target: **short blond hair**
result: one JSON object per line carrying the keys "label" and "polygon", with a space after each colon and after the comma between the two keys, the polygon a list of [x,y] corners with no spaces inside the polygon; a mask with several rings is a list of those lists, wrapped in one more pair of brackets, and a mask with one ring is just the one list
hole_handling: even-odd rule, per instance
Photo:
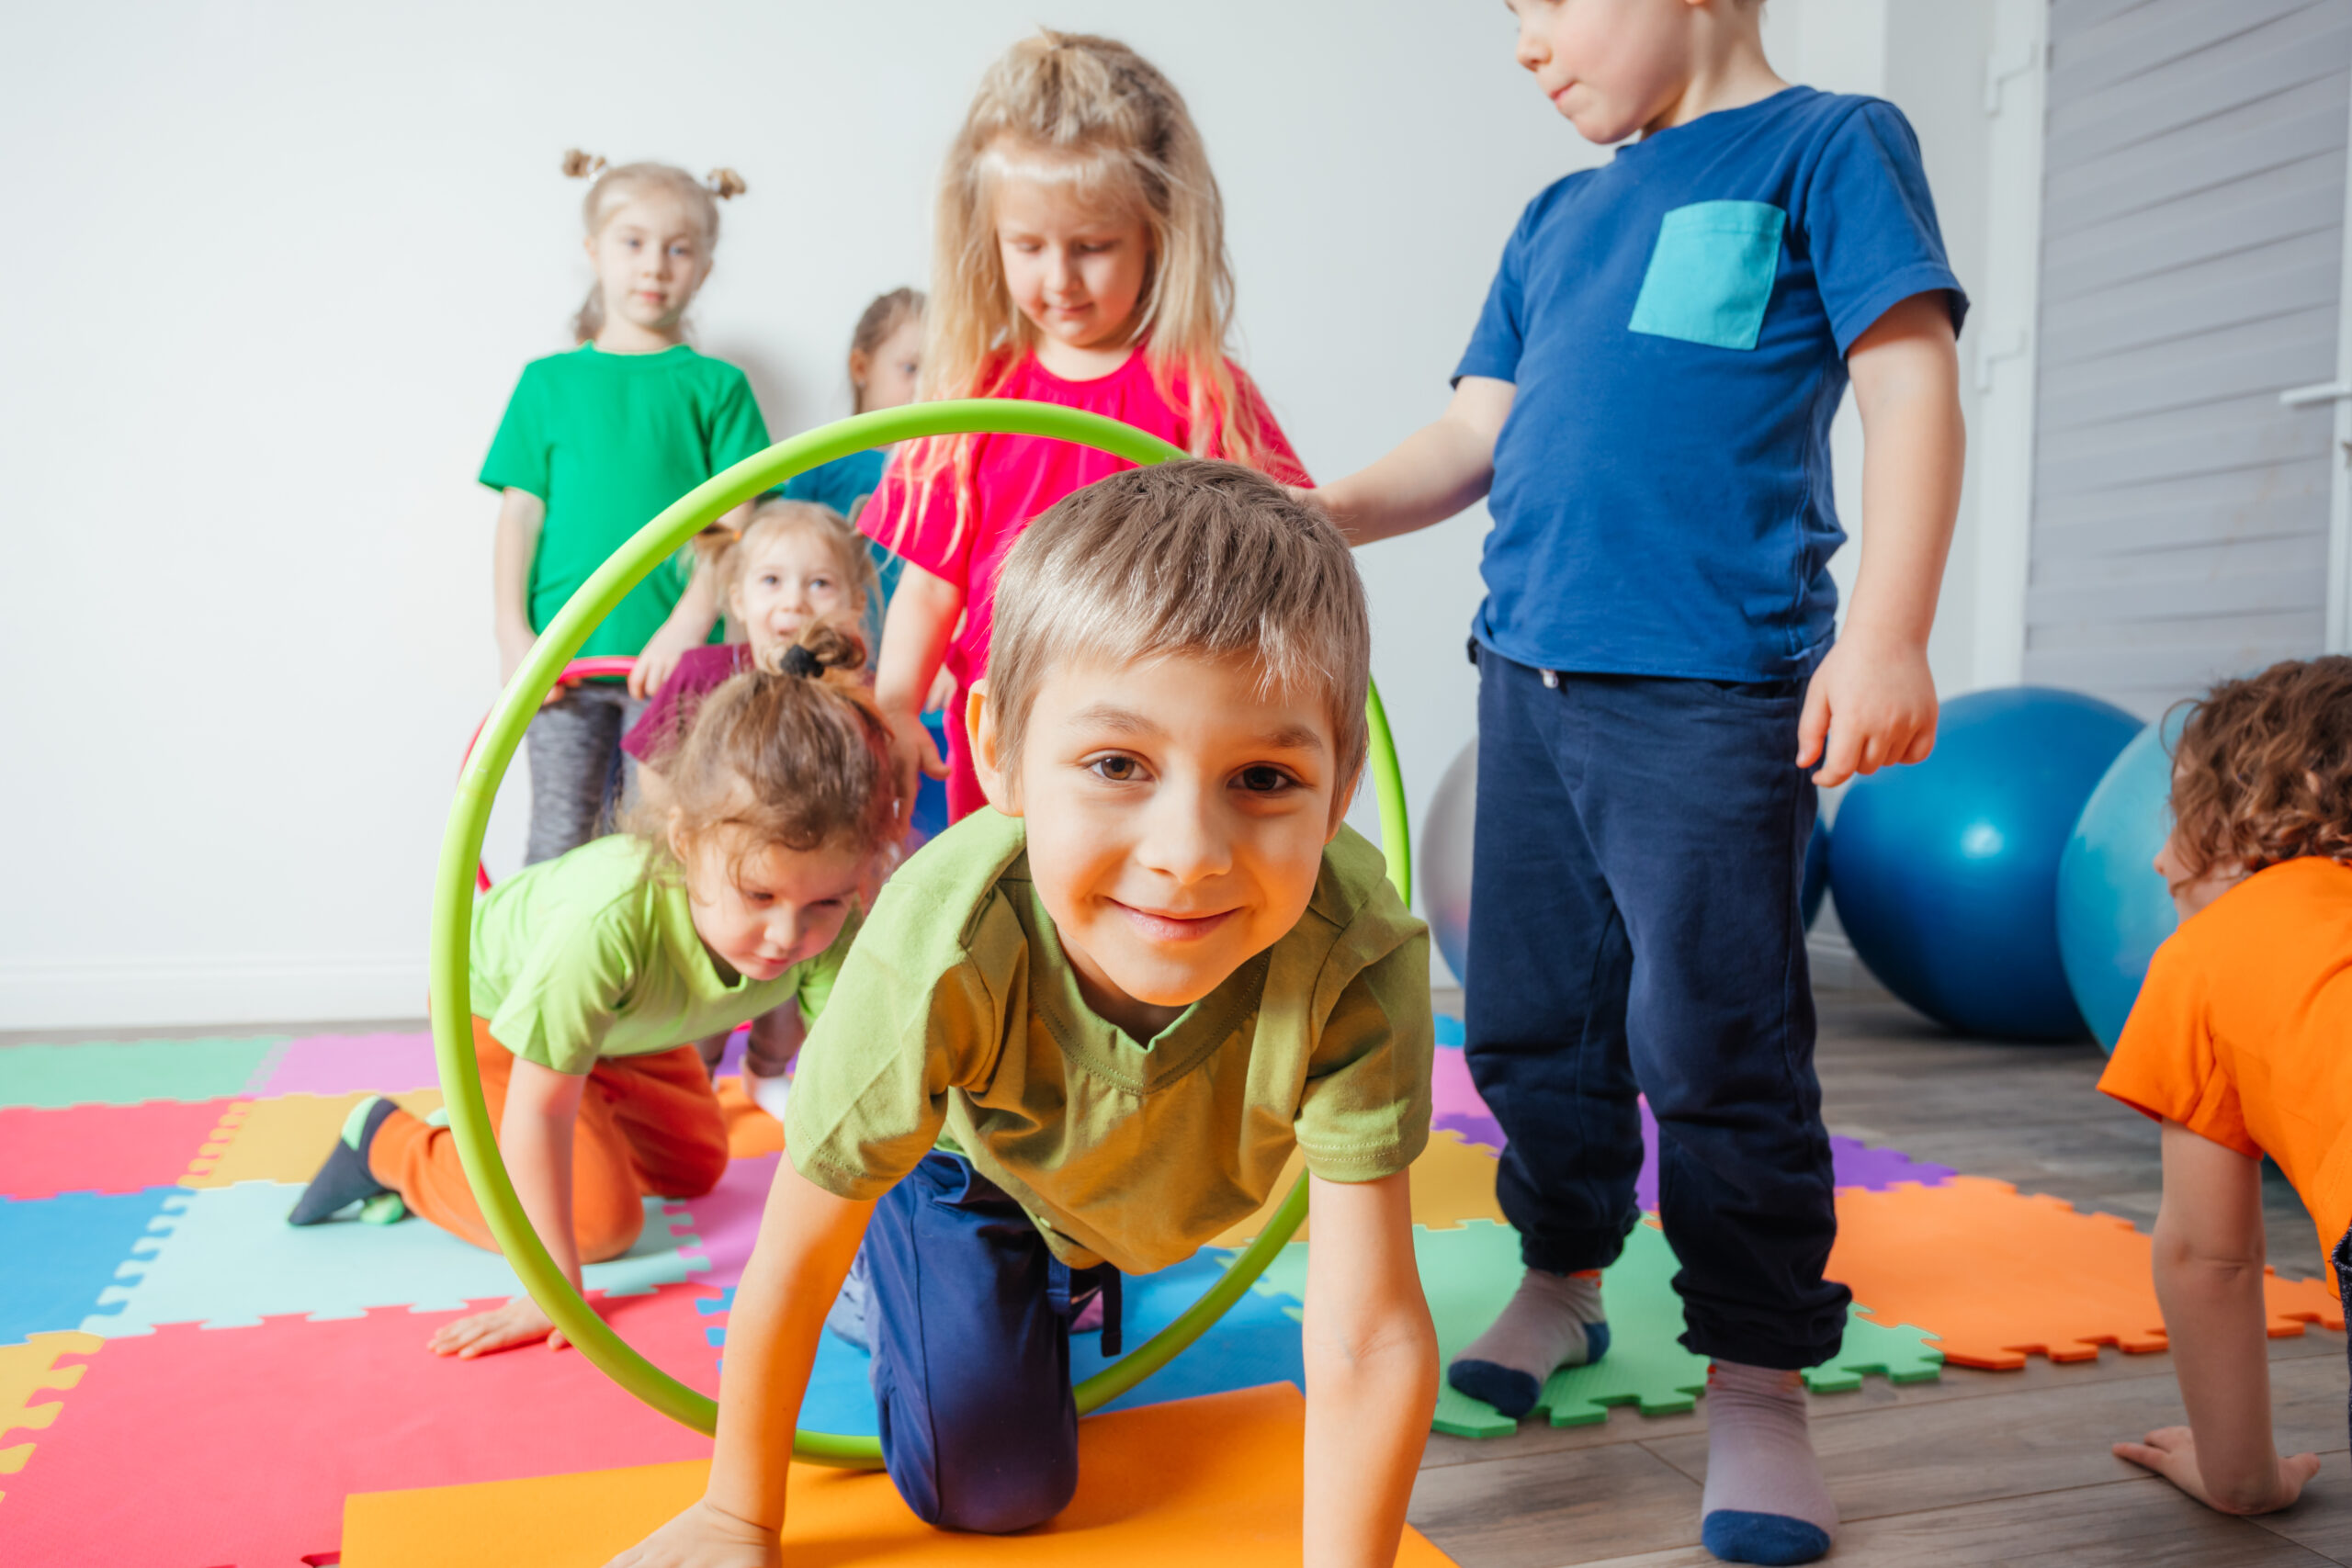
{"label": "short blond hair", "polygon": [[709,564],[720,605],[731,613],[732,599],[746,569],[758,548],[768,541],[794,532],[805,532],[818,538],[827,548],[850,593],[854,615],[862,616],[879,595],[877,570],[859,532],[839,513],[825,505],[771,495],[757,502],[741,531],[730,539],[722,529],[708,536]]}
{"label": "short blond hair", "polygon": [[1366,755],[1370,633],[1365,594],[1348,543],[1326,516],[1256,470],[1227,461],[1189,458],[1117,473],[1067,495],[1031,524],[1009,553],[996,591],[988,670],[989,703],[1007,773],[1014,777],[1031,709],[1048,671],[1073,660],[1137,663],[1172,655],[1245,659],[1257,665],[1263,692],[1317,693],[1328,707],[1338,766],[1335,808],[1343,807]]}

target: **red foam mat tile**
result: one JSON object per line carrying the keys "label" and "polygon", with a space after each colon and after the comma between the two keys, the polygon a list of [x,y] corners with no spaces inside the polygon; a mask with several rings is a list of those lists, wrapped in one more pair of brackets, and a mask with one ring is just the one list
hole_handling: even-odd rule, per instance
{"label": "red foam mat tile", "polygon": [[126,1105],[79,1105],[62,1108],[0,1107],[0,1196],[21,1200],[43,1199],[65,1192],[122,1193],[179,1183],[235,1101],[228,1098],[198,1101],[148,1101]]}
{"label": "red foam mat tile", "polygon": [[[577,1352],[534,1347],[464,1363],[430,1355],[426,1336],[457,1315],[384,1309],[353,1320],[269,1319],[258,1327],[205,1330],[184,1325],[107,1342],[70,1392],[0,1506],[0,1560],[61,1568],[289,1568],[338,1552],[345,1495],[707,1458],[709,1440],[655,1414],[613,1384]],[[691,1285],[608,1303],[608,1321],[658,1365],[712,1393],[717,1376]]]}

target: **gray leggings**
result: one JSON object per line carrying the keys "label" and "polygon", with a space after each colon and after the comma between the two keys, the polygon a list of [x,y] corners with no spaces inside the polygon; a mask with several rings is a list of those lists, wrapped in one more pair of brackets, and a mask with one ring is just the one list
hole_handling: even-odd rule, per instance
{"label": "gray leggings", "polygon": [[620,807],[635,785],[635,762],[620,748],[620,739],[645,708],[645,701],[629,697],[624,684],[583,681],[538,712],[526,733],[531,787],[531,814],[525,864],[553,859],[613,829]]}

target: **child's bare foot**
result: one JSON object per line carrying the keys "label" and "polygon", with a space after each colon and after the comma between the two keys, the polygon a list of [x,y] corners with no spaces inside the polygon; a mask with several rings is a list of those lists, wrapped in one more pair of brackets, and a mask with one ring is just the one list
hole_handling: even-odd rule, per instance
{"label": "child's bare foot", "polygon": [[2291,1506],[2323,1466],[2313,1452],[2278,1459],[2273,1489],[2256,1495],[2217,1497],[2209,1491],[2198,1463],[2193,1437],[2188,1427],[2174,1426],[2149,1431],[2143,1442],[2117,1442],[2111,1450],[2116,1456],[2154,1472],[2194,1498],[2221,1512],[2235,1515],[2251,1515],[2276,1511]]}
{"label": "child's bare foot", "polygon": [[550,1348],[564,1348],[569,1342],[528,1295],[518,1295],[500,1307],[469,1315],[438,1328],[427,1343],[434,1354],[469,1359],[547,1339]]}

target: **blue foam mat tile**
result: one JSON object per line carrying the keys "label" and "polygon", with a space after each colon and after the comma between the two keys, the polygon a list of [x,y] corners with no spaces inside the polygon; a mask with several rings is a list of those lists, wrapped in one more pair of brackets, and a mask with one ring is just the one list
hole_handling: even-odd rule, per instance
{"label": "blue foam mat tile", "polygon": [[0,1199],[0,1345],[15,1344],[37,1333],[77,1329],[114,1285],[118,1269],[150,1235],[151,1224],[164,1213],[167,1201],[188,1196],[188,1189],[160,1185],[120,1195],[72,1192],[34,1200]]}
{"label": "blue foam mat tile", "polygon": [[[502,1256],[477,1248],[416,1218],[388,1226],[346,1220],[298,1229],[285,1220],[301,1188],[299,1184],[253,1181],[198,1190],[173,1190],[114,1271],[116,1278],[75,1326],[108,1337],[148,1333],[160,1324],[191,1322],[214,1328],[257,1325],[265,1316],[295,1315],[321,1319],[361,1317],[372,1307],[402,1307],[423,1312],[458,1310],[471,1303],[515,1294],[520,1287]],[[711,1266],[707,1258],[685,1253],[697,1240],[653,1200],[649,1198],[646,1230],[628,1255],[584,1269],[587,1291],[616,1295],[649,1293],[660,1285],[685,1281]]]}
{"label": "blue foam mat tile", "polygon": [[[1279,1301],[1246,1292],[1221,1320],[1170,1364],[1103,1408],[1118,1410],[1283,1381],[1304,1388],[1299,1325],[1284,1313]],[[798,1423],[805,1429],[871,1437],[877,1432],[870,1380],[870,1357],[829,1331],[823,1335]],[[1224,1272],[1223,1258],[1206,1251],[1169,1269],[1125,1280],[1124,1332],[1127,1349],[1134,1349],[1191,1306]],[[1098,1335],[1085,1334],[1072,1337],[1072,1378],[1080,1382],[1107,1365]],[[730,1310],[735,1292],[699,1300],[696,1310],[716,1319]],[[724,1346],[725,1328],[715,1325],[707,1331],[713,1347]]]}

